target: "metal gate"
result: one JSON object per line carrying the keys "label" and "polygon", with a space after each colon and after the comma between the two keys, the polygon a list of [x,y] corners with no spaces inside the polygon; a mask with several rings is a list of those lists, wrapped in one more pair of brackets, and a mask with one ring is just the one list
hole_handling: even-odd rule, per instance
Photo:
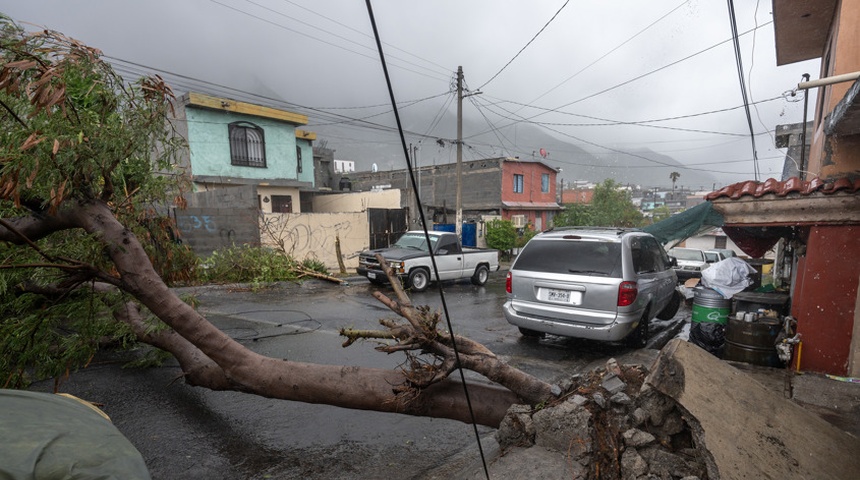
{"label": "metal gate", "polygon": [[396,241],[403,233],[407,231],[406,209],[388,209],[368,208],[368,214],[370,229],[370,240],[369,244],[371,249],[386,248]]}

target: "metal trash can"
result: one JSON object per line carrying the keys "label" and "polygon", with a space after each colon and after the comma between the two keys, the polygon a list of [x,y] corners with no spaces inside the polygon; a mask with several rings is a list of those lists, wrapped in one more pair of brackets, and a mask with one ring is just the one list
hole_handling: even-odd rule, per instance
{"label": "metal trash can", "polygon": [[725,359],[759,365],[779,368],[784,367],[784,363],[780,360],[775,346],[777,338],[782,329],[782,322],[776,317],[759,317],[753,321],[744,321],[732,317],[729,321],[726,331],[725,354]]}
{"label": "metal trash can", "polygon": [[718,357],[722,358],[725,341],[725,331],[731,309],[731,300],[725,298],[715,290],[700,286],[695,288],[692,309],[692,323],[690,333],[690,342]]}
{"label": "metal trash can", "polygon": [[692,309],[692,323],[718,323],[723,325],[727,324],[732,305],[731,300],[725,298],[718,292],[712,289],[700,286],[695,288]]}

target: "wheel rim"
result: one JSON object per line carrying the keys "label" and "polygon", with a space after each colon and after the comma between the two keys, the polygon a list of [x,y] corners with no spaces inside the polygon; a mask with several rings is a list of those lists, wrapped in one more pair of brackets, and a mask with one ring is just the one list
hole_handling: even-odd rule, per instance
{"label": "wheel rim", "polygon": [[413,288],[420,290],[424,289],[427,284],[427,278],[426,274],[422,271],[415,274],[412,280]]}
{"label": "wheel rim", "polygon": [[486,282],[488,278],[488,270],[484,268],[482,268],[479,272],[479,273],[478,277],[481,284],[486,283]]}

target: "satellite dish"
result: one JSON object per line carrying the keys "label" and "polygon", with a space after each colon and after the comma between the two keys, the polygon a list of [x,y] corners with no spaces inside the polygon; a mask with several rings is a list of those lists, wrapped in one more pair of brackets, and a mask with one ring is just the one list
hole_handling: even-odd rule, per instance
{"label": "satellite dish", "polygon": [[375,163],[373,163],[371,169],[374,173],[378,171],[378,165]]}

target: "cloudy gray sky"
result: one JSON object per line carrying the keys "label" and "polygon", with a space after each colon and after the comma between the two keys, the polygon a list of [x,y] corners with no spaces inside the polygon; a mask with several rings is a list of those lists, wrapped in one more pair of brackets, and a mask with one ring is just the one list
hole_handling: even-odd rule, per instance
{"label": "cloudy gray sky", "polygon": [[[449,136],[454,126],[434,124],[437,112],[455,110],[452,89],[456,68],[462,65],[468,89],[483,92],[464,101],[464,114],[487,130],[530,123],[601,158],[624,156],[627,150],[646,148],[671,157],[689,168],[712,173],[725,184],[754,178],[753,151],[737,73],[727,3],[714,0],[538,0],[372,0],[372,4],[404,124],[412,131],[433,136]],[[288,104],[311,117],[308,129],[324,132],[329,124],[362,117],[376,125],[395,125],[365,2],[351,0],[0,0],[0,10],[28,28],[48,27],[100,48],[126,76],[159,71],[180,91],[196,89],[261,103]],[[780,176],[785,151],[774,148],[772,134],[776,125],[802,121],[802,96],[788,97],[805,72],[818,78],[818,61],[776,67],[770,0],[737,0],[734,4],[761,179]],[[367,125],[344,126],[336,134],[321,135],[329,146],[343,152],[370,132]],[[482,144],[478,152],[519,155],[508,127],[494,145]],[[392,133],[390,142],[399,146],[399,139]],[[467,141],[479,132],[464,132]]]}

